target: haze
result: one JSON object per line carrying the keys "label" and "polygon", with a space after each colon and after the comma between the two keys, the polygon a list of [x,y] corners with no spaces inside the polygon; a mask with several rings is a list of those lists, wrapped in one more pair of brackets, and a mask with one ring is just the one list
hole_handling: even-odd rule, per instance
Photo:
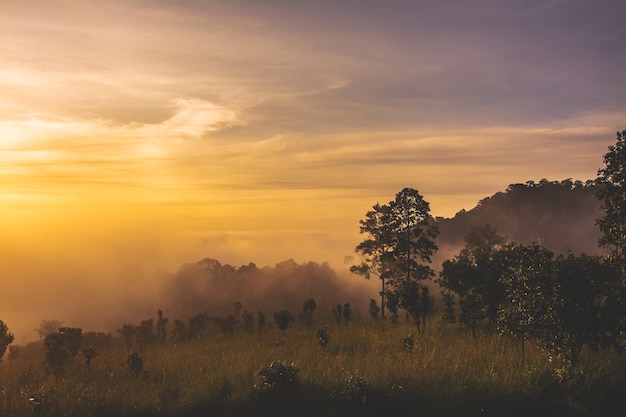
{"label": "haze", "polygon": [[626,30],[623,25],[626,3],[619,0],[495,1],[251,1],[3,1],[0,7],[0,315],[22,343],[35,337],[32,329],[43,319],[56,319],[87,328],[105,328],[120,324],[128,312],[158,309],[160,290],[180,264],[210,257],[236,265],[254,262],[261,266],[285,260],[328,262],[340,272],[346,269],[343,262],[360,240],[357,223],[375,202],[387,203],[402,187],[416,187],[430,204],[434,216],[451,216],[512,183],[542,179],[593,179],[626,116]]}

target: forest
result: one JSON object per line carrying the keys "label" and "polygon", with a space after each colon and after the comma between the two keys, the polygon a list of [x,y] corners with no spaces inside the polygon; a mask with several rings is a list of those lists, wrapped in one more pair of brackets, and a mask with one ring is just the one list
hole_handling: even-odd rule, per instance
{"label": "forest", "polygon": [[[54,320],[43,320],[37,329],[41,340],[25,346],[13,346],[14,335],[0,319],[0,415],[16,416],[377,415],[407,414],[414,415],[625,415],[626,380],[626,196],[626,130],[617,133],[617,141],[604,156],[605,164],[594,181],[544,181],[510,185],[505,191],[480,201],[473,210],[459,212],[452,219],[432,218],[427,200],[414,188],[404,188],[387,204],[376,203],[359,222],[363,239],[351,259],[354,278],[379,281],[379,294],[364,293],[340,282],[328,264],[283,262],[269,268],[251,264],[235,267],[210,258],[179,267],[161,306],[155,306],[155,316],[136,322],[121,323],[116,332],[89,331]],[[220,288],[220,298],[212,298],[210,288]]]}

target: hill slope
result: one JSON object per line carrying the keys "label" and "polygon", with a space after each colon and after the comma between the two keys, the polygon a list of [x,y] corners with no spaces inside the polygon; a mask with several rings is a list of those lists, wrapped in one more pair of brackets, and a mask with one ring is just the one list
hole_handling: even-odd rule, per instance
{"label": "hill slope", "polygon": [[558,181],[548,181],[544,179],[537,183],[530,181],[524,184],[512,184],[503,192],[499,192],[480,201],[475,208],[468,211],[461,211],[452,218],[436,218],[440,233],[437,242],[440,250],[432,263],[437,267],[445,260],[455,255],[464,244],[464,237],[473,225],[488,224],[497,227],[499,233],[514,242],[525,244],[538,242],[556,253],[563,253],[570,249],[575,253],[584,252],[590,254],[602,253],[597,243],[601,234],[595,222],[597,218],[601,217],[600,202],[595,196],[598,186],[592,181],[583,182],[570,180]]}

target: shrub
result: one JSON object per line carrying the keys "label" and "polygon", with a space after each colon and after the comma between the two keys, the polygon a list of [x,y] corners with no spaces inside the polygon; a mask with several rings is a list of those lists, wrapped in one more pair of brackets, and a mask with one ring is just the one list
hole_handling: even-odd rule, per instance
{"label": "shrub", "polygon": [[410,332],[407,336],[401,339],[402,345],[405,350],[411,351],[413,348],[415,344],[415,336],[411,333]]}
{"label": "shrub", "polygon": [[143,359],[138,352],[132,352],[127,359],[127,363],[128,369],[132,375],[136,376],[140,374],[140,373],[144,371]]}
{"label": "shrub", "polygon": [[317,330],[316,335],[319,344],[322,348],[326,349],[329,343],[330,339],[330,335],[326,327],[322,327]]}
{"label": "shrub", "polygon": [[297,393],[299,386],[297,375],[299,370],[294,364],[290,364],[279,361],[272,361],[269,365],[264,367],[256,373],[259,381],[253,388],[251,394],[253,400],[259,403],[273,403],[277,406],[291,398]]}

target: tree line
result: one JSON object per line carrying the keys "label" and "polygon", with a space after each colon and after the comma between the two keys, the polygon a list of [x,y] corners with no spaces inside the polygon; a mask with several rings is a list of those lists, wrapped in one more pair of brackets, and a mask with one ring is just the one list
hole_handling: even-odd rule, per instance
{"label": "tree line", "polygon": [[[598,177],[593,185],[598,187],[596,194],[605,215],[596,221],[602,234],[598,244],[609,250],[605,256],[576,255],[571,253],[557,256],[539,243],[525,245],[509,242],[497,233],[497,229],[489,224],[474,226],[465,237],[465,246],[455,258],[444,262],[437,282],[443,290],[443,302],[448,320],[468,326],[475,337],[478,322],[486,320],[489,328],[495,328],[501,333],[512,334],[520,339],[523,347],[526,340],[532,339],[541,346],[576,363],[584,345],[594,349],[609,346],[623,351],[626,331],[626,130],[617,133],[617,141],[604,156],[605,167],[598,171]],[[360,232],[367,237],[355,248],[362,261],[350,270],[368,279],[376,275],[381,281],[381,315],[388,309],[392,320],[397,320],[397,309],[403,309],[414,321],[419,332],[425,330],[426,320],[434,302],[426,282],[436,275],[430,265],[433,254],[438,250],[435,241],[438,232],[435,220],[430,214],[429,205],[415,188],[403,188],[388,205],[376,203],[360,222]],[[579,182],[570,184],[572,188],[585,186]],[[378,308],[372,299],[371,309]]]}
{"label": "tree line", "polygon": [[[443,312],[448,321],[465,326],[477,337],[478,323],[485,322],[487,329],[518,337],[523,348],[528,340],[576,362],[584,345],[594,349],[608,347],[623,350],[626,329],[626,130],[617,133],[617,141],[604,156],[605,167],[599,170],[593,185],[604,214],[597,222],[601,233],[599,244],[608,250],[606,256],[566,253],[558,256],[540,243],[526,245],[510,242],[489,224],[475,225],[465,237],[465,246],[453,259],[445,260],[437,280],[431,262],[436,251],[437,221],[430,214],[429,204],[416,189],[404,188],[387,204],[375,204],[360,222],[360,231],[366,238],[355,248],[361,260],[350,271],[370,279],[373,275],[381,280],[380,306],[371,298],[368,313],[375,319],[388,313],[391,321],[396,323],[401,309],[415,323],[418,333],[426,330],[427,320],[435,308],[430,283],[436,281],[442,289]],[[259,309],[255,314],[243,309],[242,302],[233,302],[233,314],[222,317],[199,313],[185,322],[176,318],[168,337],[167,328],[169,321],[159,309],[157,320],[148,319],[137,325],[124,323],[118,333],[128,346],[166,343],[167,337],[180,341],[203,337],[211,325],[226,335],[239,326],[252,332],[255,325],[260,336],[266,324],[265,314]],[[64,362],[78,354],[78,341],[85,336],[80,328],[61,327],[59,323],[42,338],[52,368],[61,368]],[[177,282],[184,287],[191,286],[197,275],[219,280],[222,275],[241,279],[259,272],[254,264],[238,269],[208,259],[183,269]],[[292,261],[277,266],[273,273],[312,272],[324,282],[333,275],[327,265],[308,264],[299,267]],[[316,303],[312,297],[304,301],[299,321],[311,326]],[[0,361],[15,338],[0,320]],[[338,322],[352,320],[352,310],[349,303],[334,305],[331,311]],[[296,318],[287,310],[280,310],[272,318],[283,333]],[[82,352],[88,364],[96,354],[92,347]],[[107,338],[89,331],[90,340],[101,342]],[[571,188],[588,188],[592,185],[572,182]]]}

